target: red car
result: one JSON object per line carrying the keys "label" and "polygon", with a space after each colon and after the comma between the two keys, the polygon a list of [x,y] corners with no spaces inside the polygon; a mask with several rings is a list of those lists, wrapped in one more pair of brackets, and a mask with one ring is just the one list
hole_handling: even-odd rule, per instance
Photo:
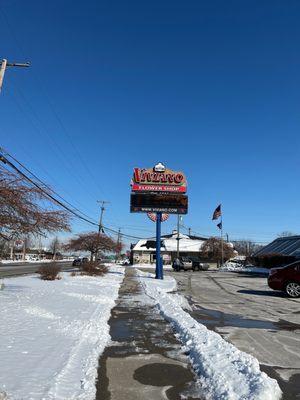
{"label": "red car", "polygon": [[298,261],[283,267],[277,268],[272,268],[269,273],[268,282],[269,287],[275,290],[280,290],[286,292],[288,296],[295,298],[300,297],[300,261]]}

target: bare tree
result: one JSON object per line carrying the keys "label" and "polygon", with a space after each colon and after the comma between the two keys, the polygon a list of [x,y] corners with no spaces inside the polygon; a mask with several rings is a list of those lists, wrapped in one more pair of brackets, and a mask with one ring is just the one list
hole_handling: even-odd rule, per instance
{"label": "bare tree", "polygon": [[[206,258],[212,261],[219,262],[221,261],[222,255],[222,244],[220,239],[218,238],[212,237],[207,240],[206,240],[201,249],[202,255]],[[225,261],[234,256],[234,251],[232,245],[226,242],[223,242],[223,256]]]}
{"label": "bare tree", "polygon": [[93,261],[95,255],[107,252],[111,252],[115,253],[118,249],[118,243],[113,240],[113,239],[109,237],[104,234],[96,232],[91,232],[87,233],[83,233],[78,235],[74,238],[70,239],[68,243],[64,246],[66,250],[77,251],[85,251],[90,252],[90,260]]}
{"label": "bare tree", "polygon": [[[16,174],[8,171],[0,165],[0,236],[7,240],[23,237],[29,234],[38,235],[44,235],[48,232],[55,232],[59,231],[70,230],[69,220],[70,220],[69,214],[64,211],[56,210],[49,210],[49,200],[42,190],[32,186],[23,178]],[[43,205],[46,200],[48,205]]]}
{"label": "bare tree", "polygon": [[61,244],[57,236],[51,241],[50,246],[50,250],[52,253],[52,258],[54,262],[56,259],[57,253],[61,247]]}
{"label": "bare tree", "polygon": [[261,248],[262,246],[257,244],[250,240],[245,239],[236,241],[233,242],[235,250],[241,255],[248,257]]}
{"label": "bare tree", "polygon": [[276,236],[280,237],[284,237],[295,236],[298,234],[288,231],[284,231],[280,233]]}
{"label": "bare tree", "polygon": [[116,261],[118,261],[120,259],[121,253],[124,247],[124,244],[120,241],[119,240],[116,244],[115,250],[116,254]]}

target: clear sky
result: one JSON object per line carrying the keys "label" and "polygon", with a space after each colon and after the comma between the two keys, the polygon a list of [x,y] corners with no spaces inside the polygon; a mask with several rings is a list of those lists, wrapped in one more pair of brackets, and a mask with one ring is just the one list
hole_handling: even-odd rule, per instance
{"label": "clear sky", "polygon": [[[224,230],[232,238],[248,238],[267,242],[284,230],[299,233],[299,202],[300,42],[300,1],[257,0],[247,1],[178,1],[154,0],[150,1],[52,0],[1,0],[0,21],[1,57],[14,61],[31,61],[30,69],[8,69],[0,99],[1,145],[47,182],[64,197],[94,219],[98,219],[99,209],[96,199],[110,200],[104,219],[104,224],[141,237],[153,234],[155,227],[145,214],[129,214],[129,184],[134,166],[150,167],[160,160],[172,169],[184,171],[188,177],[190,204],[189,213],[184,219],[184,225],[201,234],[214,235],[219,234],[210,217],[214,209],[221,201],[224,214]],[[177,222],[173,215],[163,226],[163,232],[171,231]],[[91,229],[87,224],[73,221],[74,232]]]}

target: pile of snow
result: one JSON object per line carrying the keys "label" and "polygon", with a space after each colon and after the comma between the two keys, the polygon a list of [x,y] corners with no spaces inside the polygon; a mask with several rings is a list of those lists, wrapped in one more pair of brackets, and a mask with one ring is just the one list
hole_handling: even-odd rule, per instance
{"label": "pile of snow", "polygon": [[225,263],[220,269],[221,271],[238,272],[242,272],[251,273],[256,274],[254,273],[265,274],[269,274],[270,269],[260,267],[256,267],[252,265],[240,266],[236,265],[238,264],[229,263]]}
{"label": "pile of snow", "polygon": [[269,269],[258,267],[256,267],[252,265],[244,265],[246,257],[244,256],[237,256],[225,262],[220,269],[222,271],[239,272],[256,273],[260,273],[267,274],[269,273]]}
{"label": "pile of snow", "polygon": [[6,393],[9,399],[54,400],[87,400],[95,398],[95,380],[97,376],[98,359],[110,339],[108,321],[112,309],[118,296],[118,291],[124,276],[124,267],[110,267],[109,273],[102,277],[78,276],[73,277],[66,273],[61,274],[62,279],[55,281],[43,281],[36,276],[28,276],[6,279],[4,290],[0,291],[1,319],[4,323],[0,324],[0,395]]}
{"label": "pile of snow", "polygon": [[250,355],[239,350],[234,346],[226,341],[218,334],[209,330],[203,325],[194,320],[181,306],[182,302],[178,302],[178,294],[175,298],[173,293],[168,293],[176,288],[176,282],[171,276],[162,281],[151,279],[151,274],[139,271],[139,278],[147,294],[156,301],[158,306],[164,317],[172,323],[180,339],[189,355],[192,364],[199,376],[199,386],[205,398],[212,400],[277,400],[281,398],[281,391],[277,381],[268,377],[265,373],[260,371],[258,360]]}

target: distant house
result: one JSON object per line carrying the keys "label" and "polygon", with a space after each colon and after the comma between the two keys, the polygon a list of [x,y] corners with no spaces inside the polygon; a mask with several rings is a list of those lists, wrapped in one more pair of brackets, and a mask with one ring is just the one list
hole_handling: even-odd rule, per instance
{"label": "distant house", "polygon": [[[156,263],[156,239],[152,237],[148,239],[140,240],[135,244],[132,250],[133,263]],[[187,235],[180,233],[179,236],[179,252],[180,256],[199,256],[202,247],[207,238],[200,237],[192,235]],[[177,254],[177,232],[175,231],[171,234],[161,236],[161,255],[165,264],[171,263]]]}
{"label": "distant house", "polygon": [[293,236],[281,237],[276,239],[256,252],[253,256],[258,256],[270,254],[279,254],[285,256],[290,256],[298,258],[300,258],[300,235],[296,235],[298,236]]}

